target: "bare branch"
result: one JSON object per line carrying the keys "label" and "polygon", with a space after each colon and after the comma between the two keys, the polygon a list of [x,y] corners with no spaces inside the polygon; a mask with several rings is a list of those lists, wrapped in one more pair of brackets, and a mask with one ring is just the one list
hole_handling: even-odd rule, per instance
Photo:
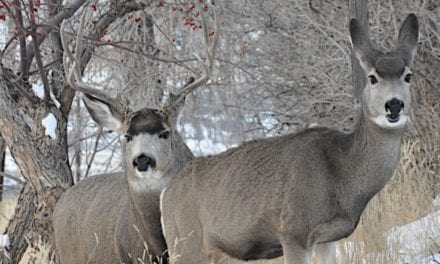
{"label": "bare branch", "polygon": [[20,179],[20,178],[8,173],[4,172],[0,172],[0,176],[10,179],[18,183],[19,184],[23,185],[24,183],[24,181]]}
{"label": "bare branch", "polygon": [[97,136],[95,142],[93,151],[90,159],[87,163],[87,167],[84,178],[87,178],[89,175],[91,167],[94,161],[95,156],[98,151],[98,149],[99,141],[103,133],[103,128],[101,127],[99,127],[97,134]]}
{"label": "bare branch", "polygon": [[[21,9],[21,4],[20,0],[16,0],[14,1],[15,9],[15,14],[11,13],[11,15],[14,19],[15,20],[15,24],[19,32],[18,33],[19,42],[20,48],[20,69],[21,73],[23,76],[27,76],[28,72],[26,70],[25,66],[27,63],[26,59],[27,59],[26,43],[25,36],[25,30],[23,24],[23,19]],[[3,5],[7,7],[6,3]]]}
{"label": "bare branch", "polygon": [[63,20],[72,16],[87,0],[77,0],[70,5],[64,8],[60,12],[56,14],[50,19],[46,22],[44,26],[39,26],[39,35],[35,41],[26,47],[26,63],[28,63],[24,66],[25,71],[28,72],[31,66],[32,61],[35,55],[36,49],[35,44],[38,48],[51,31],[57,28]]}
{"label": "bare branch", "polygon": [[36,61],[41,80],[42,80],[44,91],[44,100],[47,104],[50,100],[50,91],[49,84],[44,66],[42,61],[41,56],[40,50],[37,44],[37,34],[35,20],[35,15],[33,5],[33,1],[29,0],[29,4],[30,20],[31,31],[32,43],[34,44],[34,48],[36,55]]}
{"label": "bare branch", "polygon": [[215,22],[215,27],[213,31],[213,40],[209,44],[210,35],[207,24],[206,19],[203,12],[201,12],[203,33],[204,33],[204,42],[206,57],[204,61],[198,54],[194,53],[194,55],[201,64],[203,68],[203,74],[198,78],[189,82],[176,94],[171,94],[170,98],[167,104],[163,107],[162,111],[166,114],[168,114],[171,108],[176,105],[188,95],[206,83],[210,78],[212,74],[215,56],[216,49],[218,45],[219,34],[220,28],[220,21],[217,15],[216,9],[213,7],[214,16]]}
{"label": "bare branch", "polygon": [[[23,26],[23,19],[21,11],[21,4],[19,0],[14,1],[14,11],[9,6],[4,0],[0,0],[0,1],[13,19],[17,30],[14,37],[6,44],[4,49],[1,53],[1,59],[4,53],[15,38],[17,36],[19,40],[20,52],[20,71],[22,80],[27,80],[28,76],[28,71],[27,73],[25,68],[26,60],[26,49],[25,30]],[[36,100],[25,88],[21,86],[17,86],[19,92],[28,100],[33,104]]]}
{"label": "bare branch", "polygon": [[65,23],[62,23],[60,33],[62,46],[64,51],[63,62],[64,68],[66,72],[66,79],[69,85],[76,91],[84,93],[89,94],[101,100],[105,101],[109,103],[114,107],[121,113],[126,113],[124,104],[122,104],[120,100],[110,97],[102,90],[95,88],[89,84],[83,82],[82,80],[81,59],[81,54],[83,54],[83,46],[82,44],[85,27],[85,18],[86,12],[84,12],[81,17],[77,35],[76,36],[75,51],[73,52],[71,51],[67,42],[66,34],[65,29]]}

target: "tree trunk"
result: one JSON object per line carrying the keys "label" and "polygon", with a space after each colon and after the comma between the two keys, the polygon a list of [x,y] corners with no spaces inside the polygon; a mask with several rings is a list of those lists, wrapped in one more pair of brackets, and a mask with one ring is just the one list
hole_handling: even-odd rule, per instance
{"label": "tree trunk", "polygon": [[[56,202],[64,190],[72,185],[72,177],[67,155],[67,120],[61,110],[52,104],[40,100],[35,105],[31,105],[29,101],[18,94],[18,86],[24,89],[28,89],[29,85],[7,69],[2,69],[0,80],[0,125],[4,139],[10,150],[26,182],[19,197],[14,216],[9,223],[6,233],[9,237],[12,246],[9,252],[10,260],[3,259],[2,263],[18,263],[26,249],[29,241],[35,241],[36,237],[41,237],[42,241],[50,242],[52,230],[52,214]],[[46,134],[46,130],[40,121],[49,115],[53,115],[57,121],[56,137],[52,138]]]}
{"label": "tree trunk", "polygon": [[[5,170],[5,166],[6,148],[6,144],[2,136],[0,134],[0,172],[4,172]],[[0,203],[3,199],[4,185],[4,176],[2,175],[0,175]]]}
{"label": "tree trunk", "polygon": [[[12,70],[0,67],[0,123],[1,133],[25,181],[23,188],[18,201],[14,216],[10,221],[5,233],[9,236],[10,242],[9,252],[0,256],[0,263],[18,263],[29,245],[36,241],[42,241],[48,243],[54,250],[52,216],[56,202],[65,190],[74,184],[68,157],[67,132],[67,125],[68,117],[75,92],[69,87],[65,85],[62,63],[62,49],[60,44],[58,32],[52,32],[53,61],[59,62],[53,66],[51,90],[60,103],[58,108],[52,100],[46,101],[34,96],[27,78],[23,78]],[[100,18],[89,39],[94,39],[104,34],[106,28],[116,19],[130,12],[146,8],[146,3],[139,4],[128,1],[111,1],[110,11]],[[52,0],[47,2],[51,9],[52,13],[62,13],[66,19],[81,5],[77,4],[66,11],[59,1]],[[94,46],[87,46],[81,61],[81,67],[83,71],[89,61],[94,50]],[[55,136],[49,134],[42,120],[49,116],[53,117],[55,126]],[[29,97],[23,96],[24,90]]]}

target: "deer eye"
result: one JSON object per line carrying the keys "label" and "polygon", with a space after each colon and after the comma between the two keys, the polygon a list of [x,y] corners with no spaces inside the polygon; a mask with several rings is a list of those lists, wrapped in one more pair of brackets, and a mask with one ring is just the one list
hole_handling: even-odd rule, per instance
{"label": "deer eye", "polygon": [[404,79],[405,82],[410,83],[412,76],[412,75],[413,74],[410,73],[406,74],[406,75]]}
{"label": "deer eye", "polygon": [[170,132],[168,131],[163,131],[165,132],[161,132],[159,135],[159,138],[163,139],[167,139],[169,136]]}
{"label": "deer eye", "polygon": [[378,82],[377,78],[373,75],[369,75],[368,77],[370,81],[371,84],[374,85]]}
{"label": "deer eye", "polygon": [[124,136],[127,142],[130,142],[132,139],[132,135],[126,134]]}

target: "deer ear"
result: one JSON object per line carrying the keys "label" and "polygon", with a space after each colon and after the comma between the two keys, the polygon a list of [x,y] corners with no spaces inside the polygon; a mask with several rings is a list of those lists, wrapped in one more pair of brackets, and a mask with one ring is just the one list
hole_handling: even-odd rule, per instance
{"label": "deer ear", "polygon": [[108,103],[89,94],[83,92],[83,101],[85,105],[93,120],[101,126],[109,130],[122,132],[123,124],[124,122],[123,115],[120,113],[113,107]]}
{"label": "deer ear", "polygon": [[368,29],[366,29],[360,24],[358,20],[354,19],[351,19],[349,25],[350,38],[354,55],[358,60],[366,72],[370,71],[371,66],[368,59],[369,54],[374,50],[371,44],[368,32]]}
{"label": "deer ear", "polygon": [[410,14],[404,21],[400,29],[399,33],[398,42],[396,47],[396,51],[402,56],[407,65],[411,65],[413,61],[416,51],[418,41],[419,37],[419,27],[417,18],[414,14]]}

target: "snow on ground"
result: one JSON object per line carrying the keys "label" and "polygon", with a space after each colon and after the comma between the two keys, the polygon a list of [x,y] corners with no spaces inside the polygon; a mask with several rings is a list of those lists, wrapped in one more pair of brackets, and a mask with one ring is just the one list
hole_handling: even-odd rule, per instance
{"label": "snow on ground", "polygon": [[433,263],[435,262],[430,262],[433,258],[430,254],[437,254],[436,260],[440,261],[440,254],[439,250],[440,240],[440,211],[437,211],[409,224],[392,228],[388,236],[388,244],[395,246],[392,250],[393,254],[397,254],[402,257],[404,263],[415,263],[420,264]]}

